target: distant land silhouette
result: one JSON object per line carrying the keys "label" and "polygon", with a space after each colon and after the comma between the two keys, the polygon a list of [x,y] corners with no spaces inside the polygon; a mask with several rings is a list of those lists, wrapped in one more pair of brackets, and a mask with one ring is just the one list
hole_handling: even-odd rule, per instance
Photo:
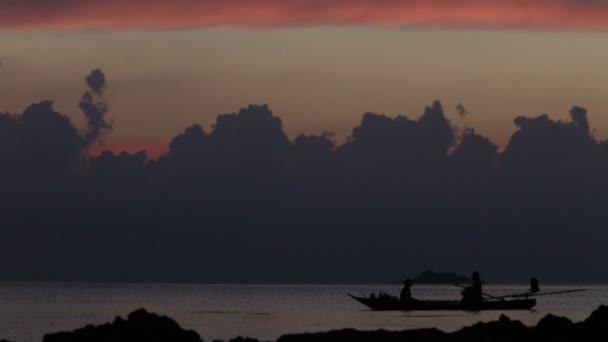
{"label": "distant land silhouette", "polygon": [[470,278],[456,273],[450,272],[436,272],[431,269],[427,269],[414,278],[413,281],[416,284],[448,284],[452,285],[457,284],[468,284],[472,282]]}
{"label": "distant land silhouette", "polygon": [[607,202],[608,182],[608,142],[594,138],[585,108],[573,107],[569,121],[552,120],[548,115],[515,117],[515,132],[501,154],[493,142],[469,128],[461,130],[448,120],[439,101],[424,109],[418,118],[365,113],[346,144],[336,145],[329,134],[301,135],[292,140],[283,132],[282,121],[265,105],[251,105],[234,113],[220,114],[212,128],[194,124],[168,142],[169,152],[151,161],[145,151],[133,153],[104,152],[93,158],[88,152],[110,134],[113,127],[105,89],[111,86],[101,70],[94,70],[85,80],[86,87],[78,102],[85,119],[85,127],[79,128],[66,116],[56,111],[50,101],[32,104],[21,113],[0,113],[0,221],[1,279],[36,281],[285,283],[389,283],[402,274],[412,274],[428,265],[465,274],[475,269],[494,281],[526,282],[532,275],[549,282],[606,282],[605,262],[608,258]]}

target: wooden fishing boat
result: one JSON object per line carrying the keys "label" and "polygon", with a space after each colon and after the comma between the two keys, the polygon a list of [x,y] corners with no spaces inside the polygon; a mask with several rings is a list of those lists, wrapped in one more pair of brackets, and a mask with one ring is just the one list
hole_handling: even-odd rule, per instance
{"label": "wooden fishing boat", "polygon": [[433,310],[438,311],[471,311],[494,310],[529,310],[536,305],[536,300],[532,298],[516,299],[491,299],[485,300],[479,305],[465,305],[458,301],[436,300],[413,300],[403,303],[397,297],[388,295],[383,295],[376,297],[360,297],[348,294],[352,298],[374,311],[429,311]]}

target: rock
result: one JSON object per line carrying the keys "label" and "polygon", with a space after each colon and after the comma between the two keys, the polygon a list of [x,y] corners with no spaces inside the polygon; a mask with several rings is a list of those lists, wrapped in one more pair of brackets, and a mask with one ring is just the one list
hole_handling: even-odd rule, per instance
{"label": "rock", "polygon": [[576,340],[576,327],[574,323],[567,318],[549,314],[540,320],[537,325],[533,329],[533,335],[536,340],[545,339],[543,340],[560,341],[572,341]]}
{"label": "rock", "polygon": [[582,341],[604,341],[608,340],[608,306],[601,305],[599,308],[592,312],[592,314],[586,320],[582,322],[577,324],[577,337]]}
{"label": "rock", "polygon": [[397,332],[384,330],[372,331],[359,331],[352,329],[345,329],[319,333],[313,333],[286,335],[280,337],[276,342],[401,342],[405,341],[410,342],[441,342],[446,341],[446,334],[436,329],[423,329]]}
{"label": "rock", "polygon": [[139,309],[129,314],[127,320],[117,317],[113,323],[108,323],[97,326],[89,325],[83,328],[70,332],[63,332],[45,335],[42,342],[140,342],[203,342],[196,332],[188,330],[184,330],[174,321],[167,317],[149,313],[143,309]]}
{"label": "rock", "polygon": [[239,336],[238,337],[230,340],[229,342],[260,342],[259,340],[252,338],[246,338]]}
{"label": "rock", "polygon": [[607,322],[608,324],[608,306],[601,305],[598,309],[594,310],[591,314],[582,324],[589,328],[599,328],[603,327],[604,328],[608,327]]}
{"label": "rock", "polygon": [[[424,329],[404,331],[362,331],[347,329],[316,333],[293,334],[281,336],[276,342],[445,342],[579,342],[608,341],[608,307],[602,305],[584,321],[576,324],[566,318],[553,315],[548,315],[541,319],[537,325],[531,328],[504,315],[497,321],[476,324],[453,333],[445,333],[436,329]],[[96,326],[90,325],[74,331],[45,335],[43,342],[155,342],[203,342],[196,332],[184,330],[170,318],[149,313],[142,309],[132,312],[126,320],[117,316],[114,322]],[[255,338],[237,337],[229,342],[260,342]]]}
{"label": "rock", "polygon": [[498,321],[496,321],[485,323],[478,323],[472,326],[464,328],[452,334],[453,341],[526,341],[528,338],[530,332],[529,328],[519,321],[515,321],[504,315],[501,315]]}

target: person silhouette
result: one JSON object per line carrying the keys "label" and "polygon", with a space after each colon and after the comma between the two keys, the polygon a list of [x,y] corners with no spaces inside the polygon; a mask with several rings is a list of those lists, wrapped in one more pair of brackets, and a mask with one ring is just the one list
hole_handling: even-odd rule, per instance
{"label": "person silhouette", "polygon": [[536,278],[531,278],[530,281],[530,288],[529,292],[532,293],[537,293],[540,291],[538,279]]}
{"label": "person silhouette", "polygon": [[400,298],[401,303],[405,303],[413,301],[413,298],[411,292],[412,283],[411,279],[407,278],[403,283],[404,285],[401,291]]}
{"label": "person silhouette", "polygon": [[483,300],[482,284],[479,273],[478,271],[473,272],[471,277],[473,284],[463,289],[462,293],[462,298],[461,302],[465,305],[470,306],[480,306]]}

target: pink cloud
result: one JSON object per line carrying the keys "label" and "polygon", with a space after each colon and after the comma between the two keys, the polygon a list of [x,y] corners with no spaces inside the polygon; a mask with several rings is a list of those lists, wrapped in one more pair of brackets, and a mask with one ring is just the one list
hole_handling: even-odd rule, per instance
{"label": "pink cloud", "polygon": [[86,28],[109,29],[158,29],[209,26],[248,28],[291,27],[326,25],[391,26],[450,28],[455,27],[503,29],[594,29],[603,30],[608,28],[608,1],[587,0],[387,0],[141,0],[22,0],[0,2],[0,28]]}

